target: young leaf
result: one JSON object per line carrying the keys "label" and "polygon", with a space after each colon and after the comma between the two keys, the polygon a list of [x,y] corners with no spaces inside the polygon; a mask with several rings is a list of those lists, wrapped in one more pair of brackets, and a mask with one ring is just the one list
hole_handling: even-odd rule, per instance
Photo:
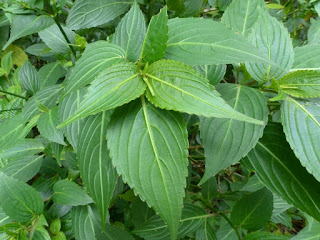
{"label": "young leaf", "polygon": [[40,88],[40,82],[38,73],[34,66],[28,61],[26,61],[19,71],[19,77],[22,87],[28,91],[33,93],[33,94],[37,92]]}
{"label": "young leaf", "polygon": [[287,74],[278,81],[278,83],[283,92],[284,92],[295,97],[304,98],[313,98],[320,97],[320,70],[296,70],[298,71],[293,71]]}
{"label": "young leaf", "polygon": [[12,178],[1,172],[0,175],[0,183],[1,181],[0,190],[0,203],[3,210],[6,214],[8,216],[14,220],[18,222],[26,222],[30,220],[33,216],[41,214],[43,210],[44,205],[42,199],[40,195],[37,191],[27,184]]}
{"label": "young leaf", "polygon": [[57,106],[55,106],[47,112],[42,114],[39,119],[37,124],[39,131],[43,137],[47,138],[49,140],[62,145],[66,145],[62,131],[56,128],[59,122],[59,110]]}
{"label": "young leaf", "polygon": [[294,48],[294,62],[292,67],[296,69],[303,68],[320,68],[320,45],[307,45],[303,46]]}
{"label": "young leaf", "polygon": [[270,219],[272,214],[273,206],[273,195],[268,189],[264,188],[245,196],[235,203],[233,207],[231,212],[230,219],[236,226],[244,228],[250,230],[257,230],[263,228]]}
{"label": "young leaf", "polygon": [[64,93],[64,96],[68,95],[71,92],[79,89],[89,84],[104,70],[110,66],[114,64],[125,60],[125,54],[124,50],[120,47],[114,44],[109,43],[105,41],[98,41],[87,45],[86,49],[79,60],[76,63],[66,84],[66,89]]}
{"label": "young leaf", "polygon": [[[57,24],[53,24],[53,25],[39,32],[39,35],[43,42],[52,50],[57,53],[64,54],[69,52],[70,50],[69,44],[66,40],[62,33]],[[63,26],[62,27],[69,41],[73,44],[75,44],[75,33],[68,28]]]}
{"label": "young leaf", "polygon": [[232,2],[225,11],[221,19],[221,22],[234,31],[243,35],[247,36],[258,19],[259,15],[258,6],[262,8],[267,4],[262,0],[233,0]]}
{"label": "young leaf", "polygon": [[[206,167],[204,176],[199,184],[203,183],[211,177],[216,175],[220,171],[237,162],[249,152],[257,143],[260,137],[262,137],[264,126],[257,125],[240,121],[236,121],[232,119],[216,118],[208,118],[200,117],[200,132],[205,152],[206,161],[205,162]],[[263,94],[258,90],[239,85],[231,84],[217,84],[217,90],[228,104],[233,107],[233,109],[253,118],[267,122],[269,113],[266,100]]]}
{"label": "young leaf", "polygon": [[146,85],[140,76],[139,69],[132,63],[126,62],[128,63],[120,63],[110,67],[99,75],[92,83],[79,107],[72,116],[59,125],[60,128],[78,119],[86,117],[106,110],[113,109],[139,97],[145,92]]}
{"label": "young leaf", "polygon": [[40,85],[40,89],[46,87],[51,86],[56,84],[58,80],[66,75],[66,70],[62,67],[61,63],[57,61],[58,62],[53,62],[45,65],[40,69],[38,73],[39,75]]}
{"label": "young leaf", "polygon": [[289,203],[300,209],[316,219],[320,219],[320,204],[318,200],[320,197],[320,184],[313,176],[308,173],[295,156],[286,140],[280,124],[274,123],[270,123],[265,128],[263,137],[259,141],[255,148],[248,154],[248,158],[251,164],[254,168],[260,181],[274,193],[278,195]]}
{"label": "young leaf", "polygon": [[27,121],[31,120],[32,118],[41,113],[41,111],[46,111],[55,105],[59,97],[59,95],[62,89],[60,85],[55,85],[47,87],[46,87],[37,92],[33,97],[29,99],[27,103],[24,106],[22,111],[24,119]]}
{"label": "young leaf", "polygon": [[167,44],[166,53],[165,57],[169,59],[180,61],[190,65],[219,64],[223,64],[249,62],[259,62],[271,64],[269,60],[265,57],[263,53],[257,49],[242,36],[234,33],[222,24],[210,19],[192,18],[177,18],[168,20],[169,36]]}
{"label": "young leaf", "polygon": [[192,114],[201,115],[207,117],[230,118],[258,124],[263,124],[263,122],[244,115],[238,112],[228,105],[209,84],[207,79],[203,78],[200,74],[191,67],[175,61],[165,60],[161,60],[149,66],[146,75],[148,77],[149,85],[146,95],[149,101],[158,107]]}
{"label": "young leaf", "polygon": [[106,129],[110,120],[110,116],[112,112],[103,112],[93,116],[91,116],[85,119],[81,129],[81,133],[80,133],[77,147],[78,151],[77,155],[79,160],[79,168],[81,176],[89,194],[93,199],[100,212],[102,225],[104,226],[109,206],[118,176],[115,169],[113,167],[107,146],[107,142],[105,138]]}
{"label": "young leaf", "polygon": [[[178,239],[183,238],[195,232],[203,225],[205,221],[208,216],[202,208],[191,204],[185,204],[183,209],[178,232]],[[166,225],[161,218],[157,215],[155,215],[142,225],[138,227],[132,232],[142,238],[150,240],[165,240],[170,239],[170,233]]]}
{"label": "young leaf", "polygon": [[112,41],[113,43],[118,45],[122,47],[125,51],[125,56],[128,60],[132,62],[136,62],[139,58],[144,39],[146,32],[146,25],[144,16],[137,3],[135,2],[130,10],[121,20],[115,31]]}
{"label": "young leaf", "polygon": [[202,75],[207,79],[208,79],[211,84],[213,85],[217,85],[223,78],[226,72],[227,66],[224,64],[221,64],[217,65],[203,65],[195,66],[194,68]]}
{"label": "young leaf", "polygon": [[2,153],[0,150],[0,158],[5,159],[15,159],[19,158],[24,157],[27,155],[30,155],[37,154],[45,149],[44,148],[43,144],[38,140],[36,139],[24,139],[24,140],[16,142],[16,144],[14,147],[3,150]]}
{"label": "young leaf", "polygon": [[148,28],[143,44],[141,52],[140,61],[143,63],[151,63],[156,61],[162,59],[165,53],[166,46],[168,38],[168,25],[167,27],[168,22],[167,7],[164,7],[158,15],[152,17],[150,22]]}
{"label": "young leaf", "polygon": [[84,192],[80,186],[73,182],[65,179],[66,180],[61,180],[55,183],[53,187],[54,194],[53,197],[53,201],[58,204],[60,204],[72,206],[85,205],[89,204],[93,202],[91,198]]}
{"label": "young leaf", "polygon": [[[74,112],[78,109],[80,105],[80,101],[83,99],[85,94],[87,90],[86,88],[82,88],[82,89],[72,92],[67,96],[63,99],[59,106],[59,114],[61,122],[65,121],[68,118],[73,115]],[[78,137],[81,131],[82,127],[83,120],[82,119],[74,122],[68,125],[64,128],[62,130],[66,136],[69,142],[72,146],[75,152],[77,152],[77,146],[79,138]]]}
{"label": "young leaf", "polygon": [[186,127],[181,115],[174,112],[161,110],[156,108],[149,103],[142,98],[116,110],[112,118],[107,131],[108,145],[114,166],[116,167],[117,171],[135,192],[145,201],[157,211],[167,224],[171,234],[171,240],[176,239],[183,202],[184,192],[184,188],[186,184],[187,168],[187,149],[188,145]]}
{"label": "young leaf", "polygon": [[307,171],[312,174],[320,182],[320,171],[317,169],[320,169],[320,154],[319,150],[320,142],[320,102],[316,100],[315,102],[309,101],[296,100],[288,97],[282,104],[281,109],[281,116],[285,134],[288,141],[295,154],[299,159],[302,165],[306,167]]}
{"label": "young leaf", "polygon": [[259,19],[253,28],[251,33],[248,38],[250,42],[260,50],[267,58],[276,63],[276,65],[267,64],[261,63],[246,63],[247,70],[254,79],[262,83],[269,80],[273,78],[279,79],[288,72],[291,68],[293,61],[293,50],[292,41],[288,32],[286,28],[276,18],[272,17],[265,11],[258,7],[259,13]]}
{"label": "young leaf", "polygon": [[94,27],[104,24],[112,20],[118,16],[124,13],[129,8],[133,1],[121,0],[92,0],[89,2],[86,0],[77,0],[71,9],[67,19],[67,25],[70,29],[75,30]]}
{"label": "young leaf", "polygon": [[78,206],[73,208],[72,211],[72,228],[74,233],[77,240],[94,240],[96,239],[95,235],[95,231],[94,227],[92,210],[91,209],[90,205],[86,205],[84,206]]}
{"label": "young leaf", "polygon": [[3,48],[4,49],[5,49],[12,43],[16,40],[20,38],[31,34],[36,33],[52,25],[54,22],[53,18],[45,15],[36,16],[34,15],[13,15],[10,38]]}
{"label": "young leaf", "polygon": [[1,58],[1,68],[3,72],[3,73],[8,75],[10,72],[13,66],[13,63],[12,58],[13,52],[11,51],[9,52],[3,56]]}
{"label": "young leaf", "polygon": [[8,176],[19,180],[25,182],[29,181],[31,179],[37,174],[40,169],[42,162],[42,160],[43,156],[33,155],[29,155],[24,157],[23,157],[12,160],[1,169],[3,173],[4,173]]}

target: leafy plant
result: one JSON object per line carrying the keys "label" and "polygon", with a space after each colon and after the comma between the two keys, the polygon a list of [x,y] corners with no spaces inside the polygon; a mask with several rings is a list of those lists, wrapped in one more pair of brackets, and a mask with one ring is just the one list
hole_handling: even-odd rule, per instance
{"label": "leafy plant", "polygon": [[101,1],[69,0],[1,0],[0,5],[0,44],[1,48],[0,91],[0,233],[1,239],[197,239],[302,239],[319,235],[320,200],[320,110],[319,26],[317,18],[320,1],[283,1],[213,0],[146,1],[108,0]]}

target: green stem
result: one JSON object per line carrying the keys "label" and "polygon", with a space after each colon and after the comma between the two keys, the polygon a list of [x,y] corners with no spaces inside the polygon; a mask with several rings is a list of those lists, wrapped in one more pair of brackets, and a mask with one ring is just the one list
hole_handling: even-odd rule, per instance
{"label": "green stem", "polygon": [[0,90],[0,92],[10,95],[21,98],[27,100],[28,100],[28,98],[20,95],[5,91],[6,90]]}
{"label": "green stem", "polygon": [[197,199],[199,200],[209,209],[213,212],[214,212],[222,216],[229,224],[233,229],[235,232],[239,240],[241,240],[242,239],[237,227],[234,225],[226,214],[213,207],[208,203],[206,202],[202,199]]}
{"label": "green stem", "polygon": [[53,18],[54,20],[61,32],[67,42],[70,49],[75,59],[76,59],[76,52],[72,45],[71,41],[68,38],[59,21],[56,14],[55,15],[54,11],[51,6],[49,0],[46,0],[44,1],[47,8],[50,12],[52,15],[53,13]]}

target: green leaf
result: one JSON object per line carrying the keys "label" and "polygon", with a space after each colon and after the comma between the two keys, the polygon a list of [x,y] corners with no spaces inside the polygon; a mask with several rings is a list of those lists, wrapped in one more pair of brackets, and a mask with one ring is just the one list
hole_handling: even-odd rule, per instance
{"label": "green leaf", "polygon": [[38,140],[36,139],[24,139],[24,140],[16,142],[15,146],[14,147],[3,150],[2,153],[0,150],[0,158],[5,159],[15,159],[23,157],[27,155],[30,155],[37,154],[45,149],[44,148],[43,144]]}
{"label": "green leaf", "polygon": [[265,8],[265,4],[264,0],[234,0],[227,8],[224,13],[221,19],[221,22],[234,31],[243,35],[247,36],[250,32],[256,22],[257,22],[259,15],[258,7]]}
{"label": "green leaf", "polygon": [[243,197],[238,201],[234,205],[231,212],[230,219],[236,226],[244,228],[248,230],[257,230],[263,228],[270,219],[272,214],[273,206],[273,197],[271,192],[268,189],[265,188],[249,194]]}
{"label": "green leaf", "polygon": [[8,75],[10,72],[13,66],[13,63],[12,58],[13,52],[11,51],[5,54],[5,55],[1,57],[1,67],[5,74]]}
{"label": "green leaf", "polygon": [[96,239],[95,235],[95,231],[94,227],[92,210],[91,209],[90,205],[87,205],[83,206],[78,206],[73,208],[72,211],[72,228],[74,233],[77,240],[86,240],[91,239],[89,240],[94,240]]}
{"label": "green leaf", "polygon": [[263,122],[244,115],[238,112],[228,105],[210,85],[207,79],[203,78],[200,74],[191,67],[175,61],[165,60],[161,60],[149,66],[146,75],[148,77],[149,87],[146,93],[148,100],[156,106],[162,108],[169,110],[172,110],[209,117],[230,118],[259,124],[263,124]]}
{"label": "green leaf", "polygon": [[200,16],[203,10],[202,8],[204,1],[205,0],[184,0],[185,11],[183,15],[183,17],[187,17]]}
{"label": "green leaf", "polygon": [[144,16],[137,3],[135,2],[128,13],[122,18],[119,24],[116,29],[113,37],[112,42],[122,47],[125,51],[125,56],[128,60],[132,62],[136,62],[139,58],[144,39],[146,32],[146,24]]}
{"label": "green leaf", "polygon": [[227,66],[224,64],[220,64],[218,65],[203,65],[195,66],[194,68],[204,77],[209,80],[209,82],[213,85],[217,85],[223,78],[226,72]]}
{"label": "green leaf", "polygon": [[[240,161],[242,157],[246,156],[251,149],[255,146],[262,135],[265,126],[257,125],[240,121],[236,121],[232,119],[216,118],[208,118],[200,117],[200,134],[205,151],[205,164],[206,166],[204,175],[199,184],[201,184],[227,167]],[[264,96],[260,91],[256,89],[234,84],[217,84],[217,90],[221,95],[222,97],[233,109],[253,118],[268,122],[268,113],[269,113],[266,100]]]}
{"label": "green leaf", "polygon": [[3,173],[10,177],[17,179],[21,181],[26,182],[33,178],[39,171],[42,163],[42,160],[43,156],[33,155],[30,155],[23,157],[9,161],[9,163],[5,165],[5,167],[1,169]]}
{"label": "green leaf", "polygon": [[140,61],[143,63],[151,63],[161,59],[164,57],[165,51],[167,45],[168,37],[168,22],[167,7],[164,7],[159,13],[159,14],[152,17],[148,27],[146,35],[143,44],[141,52]]}
{"label": "green leaf", "polygon": [[24,106],[22,110],[23,116],[26,121],[30,120],[37,115],[44,111],[46,111],[55,105],[58,99],[62,89],[60,85],[55,85],[47,87],[46,87],[37,92],[33,97],[29,99],[27,103]]}
{"label": "green leaf", "polygon": [[57,61],[58,62],[53,62],[45,65],[39,70],[38,75],[39,73],[40,84],[40,88],[51,86],[57,83],[57,82],[60,78],[64,77],[67,71],[62,67],[61,63]]}
{"label": "green leaf", "polygon": [[[69,52],[70,48],[68,43],[62,33],[57,24],[53,24],[53,25],[39,32],[39,35],[43,42],[52,50],[57,53],[64,54]],[[69,41],[73,44],[75,44],[75,33],[68,28],[63,26],[62,27]]]}
{"label": "green leaf", "polygon": [[320,21],[318,20],[311,19],[311,25],[308,31],[308,44],[316,44],[320,43],[319,38],[320,40]]}
{"label": "green leaf", "polygon": [[21,114],[15,116],[8,119],[0,124],[0,151],[11,147],[17,144],[17,142],[23,138],[24,138],[24,134],[22,134],[22,132],[25,126],[25,122]]}
{"label": "green leaf", "polygon": [[247,41],[243,36],[235,34],[221,23],[209,19],[195,18],[176,18],[168,20],[169,33],[168,31],[169,37],[167,44],[166,53],[165,57],[169,59],[180,61],[190,65],[219,64],[240,63],[248,61],[253,62],[262,62],[270,64],[270,62],[264,54]]}
{"label": "green leaf", "polygon": [[[67,96],[63,99],[59,106],[59,114],[61,122],[65,121],[68,118],[73,115],[74,112],[79,108],[80,104],[80,102],[83,98],[85,94],[87,89],[86,88],[82,88],[82,89],[72,92]],[[77,152],[77,144],[79,139],[78,137],[81,131],[83,121],[82,119],[80,120],[74,121],[74,122],[68,125],[64,128],[62,130],[66,136],[69,142],[72,146],[75,152]]]}
{"label": "green leaf", "polygon": [[74,121],[106,110],[113,109],[139,97],[145,92],[146,86],[140,75],[139,70],[136,65],[128,62],[126,63],[120,63],[110,67],[103,72],[93,81],[79,107],[75,113],[57,127],[61,128]]}
{"label": "green leaf", "polygon": [[55,106],[47,112],[42,114],[39,119],[37,124],[38,128],[39,131],[41,135],[49,140],[62,145],[66,145],[63,134],[62,130],[56,128],[59,122],[59,110],[57,106]]}
{"label": "green leaf", "polygon": [[135,239],[131,234],[115,226],[110,225],[106,225],[105,230],[106,231],[100,231],[96,233],[97,240],[111,240],[118,239],[133,240]]}
{"label": "green leaf", "polygon": [[240,189],[241,191],[254,192],[259,190],[263,188],[264,187],[263,183],[261,183],[256,174],[251,177],[250,178],[246,184]]}
{"label": "green leaf", "polygon": [[246,63],[247,70],[252,77],[259,82],[264,82],[269,80],[273,78],[279,79],[288,72],[291,68],[293,61],[294,56],[292,42],[288,30],[275,18],[265,11],[258,7],[259,11],[259,18],[257,22],[253,28],[251,33],[248,37],[249,41],[261,51],[271,61],[276,63],[276,65],[267,64],[261,63]]}
{"label": "green leaf", "polygon": [[215,177],[210,177],[201,187],[201,192],[204,198],[210,201],[218,194],[218,186],[217,181]]}
{"label": "green leaf", "polygon": [[297,235],[290,239],[293,240],[316,240],[320,239],[320,223],[318,222],[313,222],[312,221],[311,226],[306,227],[300,231],[299,231]]}
{"label": "green leaf", "polygon": [[40,89],[40,81],[38,73],[34,66],[28,61],[26,61],[19,71],[19,79],[23,88],[28,91],[34,94],[35,93]]}
{"label": "green leaf", "polygon": [[91,116],[85,119],[83,125],[82,125],[77,147],[78,151],[77,155],[79,160],[79,166],[81,177],[89,194],[93,199],[100,212],[102,225],[104,226],[108,210],[118,176],[116,171],[112,165],[111,159],[109,156],[109,152],[107,148],[107,142],[105,138],[106,129],[110,120],[111,111],[109,112],[103,112],[94,116]]}
{"label": "green leaf", "polygon": [[86,0],[77,0],[71,9],[67,19],[67,25],[70,29],[75,30],[94,27],[104,24],[112,20],[125,12],[130,6],[134,2],[130,2],[126,0],[92,0],[89,2]]}
{"label": "green leaf", "polygon": [[216,234],[217,235],[217,239],[222,240],[237,240],[239,239],[235,231],[230,225],[230,224],[226,222],[224,225],[221,224],[219,229]]}
{"label": "green leaf", "polygon": [[308,172],[312,174],[320,182],[320,173],[318,170],[320,167],[320,154],[319,150],[320,138],[320,104],[319,100],[314,101],[307,101],[297,100],[288,97],[282,104],[281,109],[281,113],[282,123],[284,127],[284,131],[286,135],[287,140],[291,147],[303,166],[305,166]]}
{"label": "green leaf", "polygon": [[13,220],[8,217],[4,212],[1,206],[0,207],[0,227],[4,225],[13,221]]}
{"label": "green leaf", "polygon": [[87,45],[86,49],[79,60],[77,61],[75,66],[72,71],[69,78],[67,79],[66,88],[64,95],[65,96],[71,92],[79,89],[89,84],[104,70],[116,63],[125,61],[125,54],[124,50],[120,47],[114,44],[109,43],[105,41],[98,41]]}
{"label": "green leaf", "polygon": [[[260,231],[262,232],[252,232],[247,235],[242,239],[245,240],[278,240],[288,240],[289,238],[289,236],[284,236],[275,234],[268,232],[264,232]],[[306,240],[305,238],[304,240]]]}
{"label": "green leaf", "polygon": [[54,22],[53,18],[48,16],[42,15],[38,16],[32,15],[13,15],[10,38],[3,48],[4,49],[5,49],[12,43],[16,40],[22,37],[35,33],[40,32],[40,31],[45,29],[53,24]]}
{"label": "green leaf", "polygon": [[320,68],[320,45],[304,45],[306,46],[298,47],[294,48],[294,62],[292,67],[296,69],[303,68]]}
{"label": "green leaf", "polygon": [[320,197],[320,191],[319,193],[320,184],[313,176],[308,173],[295,156],[289,145],[286,141],[281,125],[276,123],[270,123],[265,128],[263,137],[259,141],[255,148],[248,154],[248,158],[251,164],[254,168],[261,182],[273,192],[288,202],[316,219],[320,219],[320,204],[318,200]]}
{"label": "green leaf", "polygon": [[177,12],[176,13],[175,15],[178,15],[184,12],[185,9],[184,0],[167,0],[166,3],[168,7],[169,10]]}
{"label": "green leaf", "polygon": [[86,194],[80,186],[73,182],[65,179],[66,180],[61,180],[55,183],[53,187],[54,194],[53,196],[53,200],[56,204],[60,204],[72,206],[85,205],[89,204],[93,202],[91,198]]}
{"label": "green leaf", "polygon": [[273,197],[273,211],[272,216],[277,216],[279,215],[291,207],[293,207],[284,200],[277,195],[274,194]]}
{"label": "green leaf", "polygon": [[[182,211],[182,215],[180,221],[178,233],[178,239],[184,238],[186,236],[195,232],[203,225],[205,221],[210,215],[206,214],[203,208],[190,204],[185,204],[185,205]],[[170,233],[166,225],[157,214],[151,218],[145,223],[138,227],[132,232],[142,238],[150,240],[165,240],[170,239]]]}
{"label": "green leaf", "polygon": [[1,181],[0,190],[0,204],[7,216],[18,222],[26,222],[30,220],[33,216],[41,214],[43,210],[44,205],[42,199],[40,195],[37,191],[27,184],[19,181],[8,176],[3,173],[0,173],[0,183]]}
{"label": "green leaf", "polygon": [[196,233],[195,239],[198,240],[217,240],[217,238],[214,230],[213,227],[211,227],[206,219],[202,227],[203,228],[198,229]]}
{"label": "green leaf", "polygon": [[107,131],[108,145],[114,166],[125,182],[139,195],[142,200],[147,202],[149,206],[152,206],[155,210],[167,224],[171,234],[171,240],[176,239],[183,203],[184,189],[186,185],[187,167],[187,149],[188,145],[186,128],[183,118],[180,114],[174,112],[161,110],[154,107],[143,98],[116,110],[112,118]]}
{"label": "green leaf", "polygon": [[278,81],[278,83],[283,92],[284,92],[295,97],[304,98],[313,98],[320,97],[320,70],[298,70],[296,71],[291,71],[291,72],[287,74]]}

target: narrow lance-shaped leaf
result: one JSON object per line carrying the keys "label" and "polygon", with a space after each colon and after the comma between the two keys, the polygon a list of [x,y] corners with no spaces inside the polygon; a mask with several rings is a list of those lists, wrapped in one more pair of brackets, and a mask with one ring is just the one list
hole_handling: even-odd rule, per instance
{"label": "narrow lance-shaped leaf", "polygon": [[[62,122],[64,121],[71,116],[72,116],[75,111],[80,107],[80,103],[84,97],[85,94],[87,90],[87,88],[82,88],[82,89],[72,92],[62,100],[59,106],[59,111],[60,121]],[[78,137],[81,131],[82,127],[83,119],[78,119],[80,120],[75,121],[64,128],[62,130],[64,133],[69,142],[72,146],[75,152],[77,152],[77,144],[79,139]]]}
{"label": "narrow lance-shaped leaf", "polygon": [[313,98],[320,97],[320,70],[295,70],[297,71],[292,71],[283,77],[278,81],[279,86],[283,92],[284,92],[295,97],[306,98]]}
{"label": "narrow lance-shaped leaf", "polygon": [[106,69],[110,66],[114,64],[125,60],[125,54],[124,50],[120,47],[114,44],[109,43],[105,41],[98,41],[93,43],[88,44],[84,52],[81,57],[76,63],[67,81],[66,85],[66,89],[63,95],[64,96],[68,95],[71,92],[79,89],[91,83],[102,71]]}
{"label": "narrow lance-shaped leaf", "polygon": [[157,109],[149,103],[142,98],[116,110],[112,118],[107,131],[108,145],[114,166],[116,167],[117,171],[135,192],[155,210],[167,224],[171,234],[171,240],[176,239],[183,203],[184,189],[186,184],[187,168],[187,147],[188,147],[186,127],[182,117],[179,113]]}
{"label": "narrow lance-shaped leaf", "polygon": [[[178,239],[183,238],[193,233],[203,225],[205,221],[209,216],[204,210],[203,208],[190,204],[185,204],[183,209],[178,232]],[[133,232],[135,234],[145,239],[152,240],[165,240],[170,239],[170,233],[167,226],[163,221],[158,215],[154,215],[154,216],[150,218],[147,222],[137,227]]]}
{"label": "narrow lance-shaped leaf", "polygon": [[164,7],[158,15],[152,17],[150,22],[148,28],[143,44],[141,52],[140,61],[143,63],[151,63],[156,61],[162,59],[165,53],[166,46],[168,38],[168,28],[167,24],[168,22],[167,7]]}
{"label": "narrow lance-shaped leaf", "polygon": [[100,74],[92,83],[79,107],[74,114],[57,127],[60,128],[78,119],[86,117],[106,110],[113,109],[139,97],[144,93],[146,86],[140,75],[139,70],[133,63],[126,62],[128,63],[120,63],[112,66]]}
{"label": "narrow lance-shaped leaf", "polygon": [[144,16],[137,3],[135,2],[130,10],[121,20],[115,31],[115,33],[113,37],[112,42],[122,47],[125,51],[125,57],[132,62],[136,62],[139,58],[144,39],[146,32],[146,25]]}
{"label": "narrow lance-shaped leaf", "polygon": [[[256,144],[263,133],[264,126],[238,121],[232,119],[216,118],[208,118],[200,117],[200,133],[205,152],[205,164],[206,166],[204,175],[200,183],[200,185],[220,171],[237,162],[249,152]],[[217,84],[217,90],[230,106],[247,116],[267,122],[268,118],[268,109],[266,100],[264,96],[259,90],[238,85],[232,84]]]}
{"label": "narrow lance-shaped leaf", "polygon": [[259,15],[258,6],[262,8],[266,6],[264,0],[233,0],[232,2],[225,11],[220,21],[234,31],[243,35],[247,36],[258,19]]}
{"label": "narrow lance-shaped leaf", "polygon": [[221,23],[209,19],[193,18],[176,18],[168,20],[169,36],[165,57],[169,59],[180,61],[190,65],[217,64],[223,64],[249,62],[258,62],[272,64],[264,55],[264,54],[247,41],[243,36],[234,33]]}
{"label": "narrow lance-shaped leaf", "polygon": [[251,164],[254,168],[260,181],[274,193],[278,195],[289,203],[293,205],[318,220],[320,219],[320,204],[318,200],[320,197],[320,183],[311,175],[310,175],[295,156],[286,140],[280,124],[274,123],[270,123],[265,128],[263,137],[259,141],[255,148],[248,154],[248,158]]}
{"label": "narrow lance-shaped leaf", "polygon": [[70,29],[75,30],[94,27],[104,24],[112,20],[126,11],[133,2],[134,1],[120,0],[93,0],[89,2],[86,0],[77,0],[71,9],[67,19],[67,25]]}
{"label": "narrow lance-shaped leaf", "polygon": [[148,100],[156,106],[162,108],[208,117],[229,118],[245,121],[258,124],[263,124],[263,122],[244,115],[238,112],[228,105],[210,85],[207,79],[203,78],[200,74],[191,67],[175,61],[165,60],[161,60],[149,66],[146,74],[149,83],[149,87],[146,93]]}
{"label": "narrow lance-shaped leaf", "polygon": [[3,48],[4,49],[6,49],[11,43],[20,38],[40,31],[52,25],[54,22],[53,18],[48,16],[43,15],[39,16],[29,15],[14,15],[12,21],[10,38]]}
{"label": "narrow lance-shaped leaf", "polygon": [[43,137],[47,138],[49,140],[59,144],[66,145],[62,131],[62,130],[56,128],[59,123],[59,110],[57,106],[55,106],[47,112],[42,114],[39,119],[37,124],[39,131]]}
{"label": "narrow lance-shaped leaf", "polygon": [[18,222],[26,222],[30,220],[33,216],[41,214],[43,210],[44,205],[42,199],[40,195],[37,191],[27,184],[12,178],[1,172],[0,175],[0,183],[1,181],[0,190],[0,203],[3,210],[6,214],[8,216],[14,220]]}
{"label": "narrow lance-shaped leaf", "polygon": [[297,100],[289,97],[282,102],[281,111],[281,116],[285,134],[288,141],[295,154],[299,159],[302,165],[306,167],[307,171],[312,174],[320,182],[320,172],[317,170],[320,169],[320,153],[319,149],[320,143],[320,100],[311,101],[307,101]]}
{"label": "narrow lance-shaped leaf", "polygon": [[85,119],[81,129],[81,134],[79,135],[79,139],[77,147],[78,151],[77,155],[79,160],[79,167],[81,176],[88,192],[98,207],[101,217],[102,226],[104,226],[109,206],[118,176],[115,169],[112,165],[111,159],[109,156],[109,152],[107,148],[107,142],[105,138],[106,129],[110,120],[110,116],[112,112],[103,112]]}
{"label": "narrow lance-shaped leaf", "polygon": [[271,15],[259,7],[258,6],[259,14],[259,19],[253,28],[249,36],[248,37],[250,42],[260,50],[267,58],[276,63],[276,65],[267,64],[261,63],[246,63],[247,70],[254,79],[260,82],[264,82],[269,80],[273,78],[278,79],[287,73],[291,68],[293,61],[293,50],[292,41],[289,34],[288,30],[275,18],[270,16]]}
{"label": "narrow lance-shaped leaf", "polygon": [[65,180],[61,180],[55,183],[53,187],[54,194],[53,197],[53,201],[58,204],[60,204],[72,206],[85,205],[89,204],[93,202],[91,198],[86,194],[80,186],[73,182],[66,179]]}
{"label": "narrow lance-shaped leaf", "polygon": [[[250,230],[257,230],[263,228],[270,219],[272,214],[273,206],[273,195],[268,189],[264,188],[245,196],[235,203],[233,207],[231,212],[230,219],[236,226],[244,228]],[[263,212],[263,214],[260,213]]]}

